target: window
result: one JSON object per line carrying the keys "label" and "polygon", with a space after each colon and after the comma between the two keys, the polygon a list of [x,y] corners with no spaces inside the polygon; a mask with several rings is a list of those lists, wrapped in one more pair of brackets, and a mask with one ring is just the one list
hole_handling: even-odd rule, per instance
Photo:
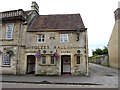
{"label": "window", "polygon": [[3,60],[2,65],[5,66],[3,65],[7,66],[10,66],[10,58],[9,54],[3,54]]}
{"label": "window", "polygon": [[13,37],[13,30],[14,24],[12,23],[10,23],[6,25],[6,34],[5,39],[12,39]]}
{"label": "window", "polygon": [[80,64],[80,56],[77,56],[77,64]]}
{"label": "window", "polygon": [[51,56],[51,64],[54,64],[54,56]]}
{"label": "window", "polygon": [[46,56],[42,56],[42,64],[46,64]]}
{"label": "window", "polygon": [[60,42],[68,42],[68,34],[60,34]]}
{"label": "window", "polygon": [[45,42],[45,35],[41,34],[39,35],[37,35],[37,42]]}

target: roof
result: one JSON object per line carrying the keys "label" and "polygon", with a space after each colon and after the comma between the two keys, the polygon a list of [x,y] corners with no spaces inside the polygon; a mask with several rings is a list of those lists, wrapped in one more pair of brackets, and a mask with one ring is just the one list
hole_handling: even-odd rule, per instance
{"label": "roof", "polygon": [[59,15],[40,15],[34,19],[28,30],[29,31],[42,31],[47,29],[51,30],[49,29],[60,30],[67,30],[71,29],[76,30],[76,29],[79,25],[79,28],[85,28],[84,24],[80,15],[81,14],[63,14]]}

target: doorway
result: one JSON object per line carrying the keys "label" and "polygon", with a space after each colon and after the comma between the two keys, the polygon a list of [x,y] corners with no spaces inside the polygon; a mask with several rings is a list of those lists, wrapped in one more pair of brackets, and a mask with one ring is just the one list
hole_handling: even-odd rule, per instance
{"label": "doorway", "polygon": [[25,73],[30,74],[35,74],[35,59],[36,59],[34,55],[28,55],[27,58],[27,71],[26,69],[27,72]]}
{"label": "doorway", "polygon": [[62,55],[61,58],[61,74],[71,74],[71,56],[69,55]]}

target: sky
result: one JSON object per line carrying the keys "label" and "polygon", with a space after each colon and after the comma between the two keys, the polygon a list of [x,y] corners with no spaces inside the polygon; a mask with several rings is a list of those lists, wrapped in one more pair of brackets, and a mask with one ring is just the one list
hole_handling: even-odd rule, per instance
{"label": "sky", "polygon": [[39,7],[39,13],[40,15],[57,14],[76,14],[80,13],[80,14],[82,18],[86,28],[87,28],[88,32],[88,40],[89,56],[93,55],[92,54],[92,50],[95,50],[97,48],[101,48],[101,49],[108,45],[109,39],[112,32],[112,30],[114,26],[115,22],[114,15],[114,11],[118,8],[118,4],[119,0],[1,0],[0,3],[0,12],[5,11],[14,10],[18,9],[29,10],[31,9],[31,5],[32,1],[36,1],[38,3]]}

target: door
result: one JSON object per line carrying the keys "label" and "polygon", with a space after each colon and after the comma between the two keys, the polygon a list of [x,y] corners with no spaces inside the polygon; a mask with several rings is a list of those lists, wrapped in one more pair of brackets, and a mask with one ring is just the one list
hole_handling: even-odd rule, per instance
{"label": "door", "polygon": [[35,72],[35,56],[33,55],[28,55],[27,58],[27,74],[34,74]]}
{"label": "door", "polygon": [[61,58],[61,74],[71,74],[71,56],[69,55],[62,55]]}

